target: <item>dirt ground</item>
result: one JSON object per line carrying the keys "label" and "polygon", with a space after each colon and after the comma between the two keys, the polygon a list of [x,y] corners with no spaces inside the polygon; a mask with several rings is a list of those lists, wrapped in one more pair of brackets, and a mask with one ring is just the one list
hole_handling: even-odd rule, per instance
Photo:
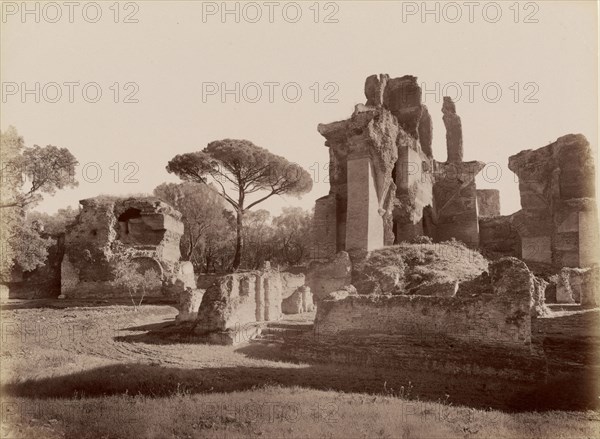
{"label": "dirt ground", "polygon": [[[600,425],[600,414],[594,411],[510,414],[483,408],[460,408],[451,394],[436,400],[419,394],[418,385],[396,371],[381,369],[363,370],[347,365],[310,365],[287,360],[276,348],[254,343],[244,343],[234,346],[218,346],[193,343],[176,343],[149,336],[149,332],[172,324],[177,313],[173,306],[165,304],[145,304],[137,311],[127,304],[56,301],[11,301],[2,305],[2,339],[0,370],[2,382],[2,437],[18,438],[37,437],[253,437],[451,437],[514,437],[559,435],[563,437],[594,437]],[[258,425],[236,411],[224,413],[202,410],[216,402],[229,404],[233,401],[260,403],[260,407],[295,407],[310,415],[287,423],[265,422]],[[117,422],[126,413],[132,422]],[[306,315],[295,319],[310,320],[314,316]],[[415,416],[406,419],[407,409]]]}

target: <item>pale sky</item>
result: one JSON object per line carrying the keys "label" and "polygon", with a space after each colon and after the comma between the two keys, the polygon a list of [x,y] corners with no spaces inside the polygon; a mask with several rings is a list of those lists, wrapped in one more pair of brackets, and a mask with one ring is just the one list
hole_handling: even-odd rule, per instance
{"label": "pale sky", "polygon": [[[278,198],[256,206],[277,213],[282,206],[296,205],[311,209],[316,199],[328,193],[329,185],[324,180],[329,155],[316,125],[350,117],[355,104],[365,102],[363,87],[366,76],[382,72],[394,77],[412,74],[431,92],[424,97],[434,122],[434,158],[446,160],[445,132],[441,117],[442,87],[453,97],[457,95],[451,83],[459,84],[463,96],[455,101],[463,126],[465,159],[498,164],[503,174],[497,179],[493,164],[487,182],[480,176],[477,187],[500,189],[503,215],[520,209],[515,176],[507,168],[508,157],[520,151],[541,147],[568,133],[584,133],[595,150],[598,144],[598,25],[596,1],[557,1],[523,2],[516,9],[513,2],[498,2],[502,16],[497,20],[494,2],[478,2],[470,22],[468,8],[460,2],[462,17],[440,3],[439,24],[434,14],[420,16],[421,2],[320,2],[297,2],[303,15],[294,23],[297,6],[278,1],[270,23],[268,5],[256,2],[263,16],[254,24],[257,8],[240,5],[239,24],[233,14],[220,18],[221,2],[121,2],[118,18],[112,1],[99,3],[103,15],[94,23],[97,11],[87,2],[79,2],[69,23],[69,7],[58,1],[59,10],[39,2],[39,24],[34,13],[21,16],[22,2],[3,2],[1,41],[2,98],[0,128],[15,125],[28,146],[51,144],[68,148],[78,158],[78,188],[47,196],[38,209],[50,212],[101,193],[120,194],[150,191],[161,182],[179,180],[165,171],[165,164],[176,154],[203,149],[212,140],[243,137],[318,174],[313,191],[301,198]],[[234,95],[204,95],[212,82],[233,89],[240,82],[240,102],[236,104]],[[103,93],[98,103],[85,102],[81,87],[96,82]],[[34,93],[21,97],[22,86],[35,90],[36,82],[40,87],[38,104]],[[281,91],[285,84],[288,100],[294,100],[296,86],[303,92],[297,103],[287,102]],[[467,83],[475,83],[473,102],[469,102]],[[254,82],[261,85],[262,98],[256,99],[256,87],[244,85]],[[69,82],[75,82],[73,102],[69,102]],[[273,102],[269,102],[269,83],[275,81]],[[138,103],[123,103],[131,91]],[[94,89],[91,85],[85,98],[94,100]],[[497,88],[503,93],[499,101],[493,102]],[[59,83],[61,98],[56,97],[56,87],[49,83]],[[89,183],[81,176],[85,164]],[[115,103],[115,89],[121,90]],[[315,103],[315,89],[321,91]],[[103,175],[95,175],[99,165]]]}

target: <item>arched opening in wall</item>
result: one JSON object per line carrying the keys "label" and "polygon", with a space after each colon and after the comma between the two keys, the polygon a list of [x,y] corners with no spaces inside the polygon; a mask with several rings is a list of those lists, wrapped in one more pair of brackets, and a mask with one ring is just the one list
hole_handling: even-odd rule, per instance
{"label": "arched opening in wall", "polygon": [[131,208],[121,214],[118,219],[121,235],[128,235],[130,232],[130,221],[132,220],[141,219],[141,212],[139,209]]}
{"label": "arched opening in wall", "polygon": [[161,223],[156,221],[156,216],[148,215],[141,216],[141,210],[134,208],[129,208],[118,216],[118,239],[124,244],[138,247],[142,246],[155,246],[160,243],[164,235],[164,230]]}

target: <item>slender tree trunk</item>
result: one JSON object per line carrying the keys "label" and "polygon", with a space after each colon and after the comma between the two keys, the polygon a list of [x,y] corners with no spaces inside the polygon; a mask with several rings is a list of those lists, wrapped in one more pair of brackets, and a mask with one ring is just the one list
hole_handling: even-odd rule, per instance
{"label": "slender tree trunk", "polygon": [[236,250],[232,266],[233,270],[237,271],[241,263],[241,260],[243,248],[243,211],[240,209],[238,209],[237,214],[237,223]]}
{"label": "slender tree trunk", "polygon": [[209,273],[209,269],[211,260],[211,257],[208,253],[205,257],[206,263],[206,268],[205,273],[207,274]]}

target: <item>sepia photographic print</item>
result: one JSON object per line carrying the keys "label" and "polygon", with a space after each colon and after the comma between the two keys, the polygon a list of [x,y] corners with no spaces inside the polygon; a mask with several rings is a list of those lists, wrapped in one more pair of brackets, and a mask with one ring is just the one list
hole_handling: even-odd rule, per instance
{"label": "sepia photographic print", "polygon": [[395,438],[407,439],[600,438],[600,233],[598,207],[598,1],[151,1],[78,1],[1,1],[0,204],[0,439]]}

